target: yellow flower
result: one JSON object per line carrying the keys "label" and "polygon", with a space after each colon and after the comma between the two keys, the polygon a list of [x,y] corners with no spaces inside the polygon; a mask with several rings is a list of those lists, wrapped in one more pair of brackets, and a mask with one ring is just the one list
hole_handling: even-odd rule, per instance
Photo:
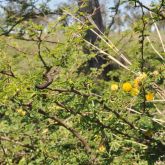
{"label": "yellow flower", "polygon": [[132,87],[132,85],[128,82],[127,82],[123,84],[122,89],[126,92],[127,92],[131,91]]}
{"label": "yellow flower", "polygon": [[22,108],[18,108],[20,109],[17,109],[18,114],[22,116],[25,116],[26,114],[26,110],[25,112]]}
{"label": "yellow flower", "polygon": [[140,73],[138,77],[139,80],[141,81],[147,78],[147,74],[143,72],[144,73]]}
{"label": "yellow flower", "polygon": [[134,81],[134,87],[137,88],[139,87],[140,83],[140,81],[136,78]]}
{"label": "yellow flower", "polygon": [[134,83],[134,87],[136,88],[140,86],[142,81],[147,78],[147,74],[143,72],[144,73],[140,73],[138,77],[135,78]]}
{"label": "yellow flower", "polygon": [[131,93],[132,96],[137,96],[139,94],[139,90],[136,88],[132,88]]}
{"label": "yellow flower", "polygon": [[152,101],[154,98],[154,94],[150,92],[148,92],[145,96],[146,100],[148,101]]}
{"label": "yellow flower", "polygon": [[112,84],[111,86],[111,90],[114,91],[118,90],[118,85],[116,84]]}
{"label": "yellow flower", "polygon": [[106,149],[104,145],[100,145],[99,148],[100,153],[101,152],[105,152]]}

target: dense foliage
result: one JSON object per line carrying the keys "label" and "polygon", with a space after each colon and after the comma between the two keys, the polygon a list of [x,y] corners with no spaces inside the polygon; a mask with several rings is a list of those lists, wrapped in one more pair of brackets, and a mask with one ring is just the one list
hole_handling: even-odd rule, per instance
{"label": "dense foliage", "polygon": [[[72,165],[76,164],[85,165],[89,164],[116,165],[145,165],[165,162],[165,134],[164,130],[165,116],[164,105],[165,101],[164,80],[165,71],[164,66],[165,51],[163,45],[163,39],[164,35],[159,31],[151,32],[151,25],[158,26],[152,22],[157,22],[162,21],[165,17],[163,10],[164,1],[157,3],[150,8],[152,14],[149,15],[146,8],[138,1],[122,1],[121,4],[126,3],[131,8],[138,8],[140,11],[139,17],[128,29],[118,33],[113,32],[107,33],[100,33],[91,19],[82,12],[78,12],[78,7],[68,6],[61,9],[59,18],[50,17],[50,20],[46,23],[41,20],[34,21],[32,15],[28,15],[28,19],[24,20],[19,14],[10,16],[8,12],[7,19],[2,20],[2,32],[0,38],[0,117],[0,164],[17,164],[21,165],[28,164],[45,164],[60,165],[65,164]],[[89,67],[89,60],[94,58],[99,54],[105,58],[106,62],[98,68],[93,67]],[[85,35],[88,30],[94,31],[98,38],[97,43],[93,44],[85,39]],[[103,75],[104,70],[111,63],[111,67],[106,75]],[[64,23],[64,19],[70,19],[70,23],[67,27]],[[48,9],[43,5],[41,7],[46,14]],[[122,61],[118,58],[120,56],[124,57]],[[29,9],[30,13],[34,10]],[[154,38],[155,42],[150,41]],[[20,22],[15,25],[16,21]]]}

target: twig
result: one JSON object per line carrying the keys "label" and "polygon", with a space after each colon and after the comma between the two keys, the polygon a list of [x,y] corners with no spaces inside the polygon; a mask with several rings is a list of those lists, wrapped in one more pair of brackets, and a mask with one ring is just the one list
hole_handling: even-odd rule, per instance
{"label": "twig", "polygon": [[161,102],[165,102],[165,100],[152,100],[150,101],[146,101],[149,102],[155,102],[153,103],[158,102],[160,103]]}
{"label": "twig", "polygon": [[[140,68],[142,73],[144,72],[144,65],[145,63],[144,54],[145,38],[146,23],[145,18],[145,13],[143,7],[144,6],[141,6],[141,10],[142,14],[141,18],[142,22],[142,29],[140,30],[140,34],[139,38],[140,38],[139,42],[141,45],[140,50],[141,56],[140,66],[141,65],[140,67],[142,68]],[[143,108],[143,113],[147,112],[146,111],[146,99],[145,95],[146,93],[144,85],[142,88],[142,94],[143,100],[142,104]]]}
{"label": "twig", "polygon": [[93,29],[89,29],[94,33],[103,41],[113,50],[116,54],[121,56],[121,58],[124,58],[122,59],[130,65],[132,65],[132,64],[122,53],[121,54],[119,50],[107,36],[99,29],[93,20],[89,17],[87,17],[91,24],[95,26],[94,27],[100,32],[98,33]]}
{"label": "twig", "polygon": [[5,43],[7,46],[12,48],[19,52],[24,54],[28,54],[33,55],[33,53],[26,52],[20,49],[9,44]]}
{"label": "twig", "polygon": [[[14,38],[17,40],[23,40],[29,42],[38,42],[38,40],[36,39],[31,39],[20,37],[22,38]],[[56,41],[44,40],[41,41],[44,42],[45,42],[53,44],[60,44],[64,45],[64,43]]]}
{"label": "twig", "polygon": [[108,29],[112,29],[111,28],[115,22],[115,18],[118,13],[120,5],[121,0],[118,0],[117,3],[116,2],[114,9],[115,7],[115,13],[112,18],[112,21],[109,23],[108,28]]}
{"label": "twig", "polygon": [[149,37],[148,36],[146,37],[150,44],[153,49],[158,56],[163,60],[164,60],[164,58],[156,49],[152,43]]}
{"label": "twig", "polygon": [[[107,106],[104,100],[100,97],[96,97],[93,99],[102,105],[104,109],[108,110],[108,111],[113,113],[114,115],[125,123],[130,126],[130,128],[137,130],[139,129],[136,127],[126,119],[121,116],[116,110],[113,110]],[[92,94],[85,94],[81,92],[79,92],[79,91],[75,89],[67,90],[63,89],[65,90],[60,89],[56,89],[46,88],[49,90],[59,92],[57,91],[62,92],[70,92],[68,93],[72,92],[76,94],[86,98],[87,96],[87,98],[93,96]]]}
{"label": "twig", "polygon": [[138,0],[136,0],[136,4],[137,2],[140,6],[141,7],[142,7],[151,12],[156,14],[161,17],[162,17],[162,21],[163,20],[165,19],[165,15],[163,15],[163,14],[159,12],[159,10],[152,9],[148,7]]}
{"label": "twig", "polygon": [[35,147],[28,144],[24,144],[18,141],[10,139],[10,138],[2,136],[0,136],[0,140],[5,141],[11,142],[17,145],[27,148],[34,150],[35,150]]}
{"label": "twig", "polygon": [[5,70],[0,71],[0,73],[11,77],[16,78],[16,77],[11,69],[11,66],[9,71],[5,71]]}
{"label": "twig", "polygon": [[10,164],[7,154],[3,145],[0,139],[0,145],[2,149],[4,155],[6,159],[8,164],[10,165]]}
{"label": "twig", "polygon": [[[109,57],[109,58],[117,63],[124,68],[128,70],[130,69],[128,67],[124,65],[119,61],[109,54],[105,52],[101,49],[94,45],[88,41],[84,39],[84,41],[92,46],[98,50],[102,53]],[[109,44],[106,40],[108,39],[105,39],[98,33],[93,29],[91,27],[90,30],[94,33],[103,41],[112,49],[117,53],[118,53],[117,50],[113,48],[113,47],[117,48],[113,45],[112,46],[110,42]],[[82,24],[83,25],[85,25],[85,23],[83,22],[78,18],[72,14],[67,11],[64,11],[71,16],[76,20]],[[94,24],[96,27],[98,31],[99,29],[99,33],[100,31],[102,35],[103,34],[100,30],[96,25],[97,24]],[[88,19],[92,21],[90,22],[94,22],[90,19]]]}
{"label": "twig", "polygon": [[41,54],[41,50],[42,38],[41,39],[43,31],[44,30],[40,30],[40,32],[38,38],[38,45],[37,43],[38,49],[38,55],[41,61],[46,69],[47,71],[49,69],[48,65],[46,63],[43,58]]}
{"label": "twig", "polygon": [[76,137],[79,139],[84,146],[87,153],[90,154],[91,153],[91,149],[87,142],[76,130],[69,126],[56,116],[55,115],[51,116],[47,113],[41,109],[39,109],[38,112],[43,115],[55,121],[68,130]]}
{"label": "twig", "polygon": [[160,40],[163,48],[164,53],[165,51],[165,47],[160,33],[157,25],[154,21],[153,16],[150,10],[150,15],[153,20],[154,24],[155,27]]}
{"label": "twig", "polygon": [[59,68],[55,67],[52,67],[48,70],[47,70],[45,74],[44,75],[45,79],[46,77],[46,81],[43,83],[39,85],[36,85],[36,88],[41,89],[45,89],[50,85],[53,83],[54,77],[56,74],[58,77],[59,72]]}
{"label": "twig", "polygon": [[162,113],[158,108],[156,105],[157,104],[153,104],[155,107],[157,111],[161,116],[162,114]]}
{"label": "twig", "polygon": [[[129,135],[122,132],[116,129],[111,127],[111,126],[103,124],[99,119],[95,118],[90,118],[91,121],[97,124],[98,124],[98,126],[109,129],[112,131],[113,131],[121,135],[123,135],[128,138],[131,138]],[[81,116],[82,117],[87,117],[88,116],[89,118],[89,113],[85,114],[80,112],[76,112],[76,111],[72,109],[67,107],[62,103],[56,101],[55,103],[62,108],[63,108],[68,112],[70,112],[75,115],[77,114]]]}
{"label": "twig", "polygon": [[[120,55],[129,65],[133,65],[132,64],[122,53],[121,54],[119,50],[107,36],[97,27],[96,23],[92,20],[90,16],[88,16],[86,17],[91,24],[97,29],[99,33],[98,33],[93,29],[89,29],[94,33],[103,41],[118,55]],[[76,19],[80,22],[78,18]],[[75,16],[74,18],[76,18]]]}
{"label": "twig", "polygon": [[130,69],[119,61],[109,54],[104,51],[98,47],[96,46],[84,39],[85,42],[93,47],[99,51],[101,51],[99,52],[105,55],[115,62],[120,66],[127,70],[131,70]]}

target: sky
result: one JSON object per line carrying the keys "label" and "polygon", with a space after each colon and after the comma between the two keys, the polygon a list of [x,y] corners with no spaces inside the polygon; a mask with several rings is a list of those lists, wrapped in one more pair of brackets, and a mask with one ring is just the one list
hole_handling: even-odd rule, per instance
{"label": "sky", "polygon": [[53,8],[55,6],[60,5],[60,4],[69,2],[69,0],[51,0],[50,4],[49,2],[51,8]]}
{"label": "sky", "polygon": [[[52,8],[63,3],[69,2],[71,0],[52,0],[50,3],[50,7],[52,7]],[[150,2],[155,2],[159,0],[139,0],[142,2],[146,5],[148,6],[152,3]],[[106,0],[100,0],[100,2],[104,2]],[[108,0],[111,1],[112,3],[112,0]]]}

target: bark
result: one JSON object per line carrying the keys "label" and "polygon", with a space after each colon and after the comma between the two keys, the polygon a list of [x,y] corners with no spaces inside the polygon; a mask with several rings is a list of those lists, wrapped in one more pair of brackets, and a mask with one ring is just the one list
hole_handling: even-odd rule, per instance
{"label": "bark", "polygon": [[[94,30],[99,34],[105,30],[103,23],[103,21],[101,13],[100,5],[99,0],[88,0],[86,1],[82,0],[78,0],[78,4],[80,9],[79,11],[84,13],[85,16],[91,16],[92,19],[94,23],[95,23],[99,30],[98,31],[96,27]],[[106,60],[101,56],[103,55],[98,54],[97,50],[95,53],[97,54],[95,58],[93,58],[90,60],[88,62],[86,70],[90,70],[88,69],[92,67],[99,68],[102,64],[106,63]],[[99,40],[98,36],[90,30],[87,30],[84,39],[85,39],[91,43],[95,45],[97,40]],[[90,52],[90,50],[88,48],[84,47],[84,53],[89,54]],[[82,68],[84,68],[83,66]],[[89,24],[90,26],[90,23]],[[81,68],[80,69],[81,71]]]}
{"label": "bark", "polygon": [[[91,15],[91,17],[94,22],[97,26],[100,31],[103,32],[104,32],[104,27],[101,13],[99,1],[97,0],[89,0],[85,2],[84,0],[78,0],[78,4],[80,8],[80,11],[84,13],[86,15]],[[96,42],[97,38],[96,34],[95,34],[90,30],[88,30],[86,35],[85,38],[85,39],[93,44]],[[95,29],[99,34],[100,32]]]}

